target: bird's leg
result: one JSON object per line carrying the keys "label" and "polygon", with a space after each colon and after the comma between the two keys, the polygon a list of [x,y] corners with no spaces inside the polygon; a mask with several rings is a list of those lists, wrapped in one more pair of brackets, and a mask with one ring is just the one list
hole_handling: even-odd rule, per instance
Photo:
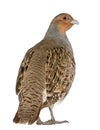
{"label": "bird's leg", "polygon": [[51,117],[51,120],[55,121],[54,115],[53,112],[53,106],[50,106],[49,109]]}
{"label": "bird's leg", "polygon": [[51,120],[46,121],[45,124],[48,125],[55,124],[59,124],[69,122],[65,120],[63,121],[56,121],[54,117],[53,110],[52,111],[53,107],[51,106],[49,107],[51,118]]}
{"label": "bird's leg", "polygon": [[46,125],[59,124],[68,122],[69,124],[69,122],[65,120],[63,121],[56,121],[54,117],[52,109],[54,107],[50,106],[49,109],[50,110],[51,120],[50,120],[43,122],[39,119],[41,118],[38,118],[37,123],[38,125],[42,125],[40,124],[45,125]]}

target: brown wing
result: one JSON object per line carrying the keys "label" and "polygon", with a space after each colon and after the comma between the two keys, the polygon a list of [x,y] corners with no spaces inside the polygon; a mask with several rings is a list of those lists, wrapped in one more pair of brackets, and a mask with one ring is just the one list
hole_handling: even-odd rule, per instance
{"label": "brown wing", "polygon": [[19,73],[18,71],[18,75],[16,83],[16,94],[18,94],[20,92],[21,88],[21,84],[24,77],[24,75],[28,68],[30,61],[31,58],[33,54],[34,53],[33,48],[30,48],[27,52],[20,66]]}
{"label": "brown wing", "polygon": [[45,67],[46,71],[46,81],[47,97],[47,102],[44,103],[44,106],[48,104],[52,104],[58,101],[59,100],[64,98],[68,92],[70,88],[74,77],[75,71],[75,64],[73,56],[71,53],[62,47],[60,48],[55,48],[48,51],[47,62]]}

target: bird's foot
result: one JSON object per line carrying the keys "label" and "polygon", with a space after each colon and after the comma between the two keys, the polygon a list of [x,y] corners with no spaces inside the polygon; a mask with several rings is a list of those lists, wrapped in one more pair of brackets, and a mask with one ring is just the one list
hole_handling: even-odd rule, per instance
{"label": "bird's foot", "polygon": [[52,120],[52,119],[44,122],[39,119],[38,121],[37,119],[37,125],[49,125],[56,124],[69,123],[68,121],[64,120],[65,121],[60,121]]}

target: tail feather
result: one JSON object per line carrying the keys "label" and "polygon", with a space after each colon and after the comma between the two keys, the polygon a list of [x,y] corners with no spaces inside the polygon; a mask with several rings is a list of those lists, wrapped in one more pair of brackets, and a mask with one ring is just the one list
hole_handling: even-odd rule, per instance
{"label": "tail feather", "polygon": [[33,108],[32,106],[30,110],[30,107],[26,106],[25,108],[21,108],[21,105],[20,105],[18,110],[16,114],[15,115],[14,120],[13,118],[13,122],[17,123],[26,124],[24,123],[32,124],[36,121],[39,116],[40,111],[42,107],[41,106],[43,105],[39,104],[38,106],[34,105]]}
{"label": "tail feather", "polygon": [[13,122],[18,123],[20,119],[18,116],[18,112],[17,112],[13,120]]}

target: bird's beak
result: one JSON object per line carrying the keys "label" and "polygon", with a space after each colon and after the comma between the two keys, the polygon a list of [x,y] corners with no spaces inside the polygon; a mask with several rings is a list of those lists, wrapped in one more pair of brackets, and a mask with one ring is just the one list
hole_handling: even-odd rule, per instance
{"label": "bird's beak", "polygon": [[74,26],[74,24],[78,24],[80,23],[76,20],[74,18],[71,22]]}

